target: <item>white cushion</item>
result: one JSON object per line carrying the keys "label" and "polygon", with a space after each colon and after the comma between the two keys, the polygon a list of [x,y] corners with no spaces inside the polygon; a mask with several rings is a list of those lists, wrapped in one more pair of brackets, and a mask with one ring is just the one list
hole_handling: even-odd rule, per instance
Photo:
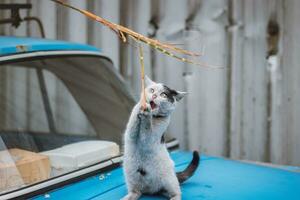
{"label": "white cushion", "polygon": [[64,169],[68,171],[76,169],[90,165],[119,155],[120,151],[119,152],[119,147],[116,143],[107,141],[102,141],[96,140],[98,141],[86,141],[69,144],[53,150],[42,152],[42,154],[49,156],[52,167],[58,169]]}

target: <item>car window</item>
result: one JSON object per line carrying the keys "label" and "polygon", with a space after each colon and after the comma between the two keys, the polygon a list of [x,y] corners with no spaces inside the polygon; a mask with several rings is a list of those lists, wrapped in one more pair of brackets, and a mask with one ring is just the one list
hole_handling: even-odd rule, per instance
{"label": "car window", "polygon": [[116,74],[108,68],[113,64],[99,57],[73,56],[71,57],[60,57],[42,58],[7,64],[0,64],[0,171],[0,195],[7,192],[53,178],[66,173],[89,166],[116,156],[120,154],[119,147],[125,125],[133,103]]}
{"label": "car window", "polygon": [[[47,146],[47,141],[41,146],[37,147],[32,143],[29,142],[31,137],[28,135],[43,135],[46,140],[53,135],[69,136],[68,135],[96,136],[95,131],[84,113],[72,95],[61,80],[56,77],[53,73],[45,69],[39,71],[35,68],[31,68],[14,65],[5,65],[0,68],[0,73],[7,73],[6,79],[0,82],[1,86],[0,100],[1,116],[0,125],[1,135],[6,141],[6,147],[18,147],[32,151],[41,151],[53,149]],[[17,140],[15,135],[22,135],[22,140]]]}
{"label": "car window", "polygon": [[5,65],[7,66],[0,67],[0,74],[6,74],[5,79],[1,79],[0,83],[1,85],[0,96],[0,107],[1,111],[0,130],[13,131],[18,131],[27,130],[41,132],[49,132],[46,116],[45,110],[43,108],[43,104],[41,92],[38,82],[37,73],[36,75],[35,69],[26,68],[17,66]]}
{"label": "car window", "polygon": [[43,70],[43,73],[49,98],[50,106],[53,113],[54,124],[56,132],[66,134],[92,136],[96,136],[96,132],[88,120],[85,114],[80,107],[77,102],[72,95],[63,82],[59,79],[51,72],[47,70]]}

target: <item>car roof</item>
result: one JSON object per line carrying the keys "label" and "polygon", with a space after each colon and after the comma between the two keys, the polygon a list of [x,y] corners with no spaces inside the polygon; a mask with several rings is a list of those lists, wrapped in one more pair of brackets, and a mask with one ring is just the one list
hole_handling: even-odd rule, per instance
{"label": "car roof", "polygon": [[45,39],[40,38],[26,37],[4,36],[0,36],[0,56],[1,56],[24,53],[42,51],[55,51],[72,50],[85,51],[100,52],[100,49],[97,48],[89,45],[70,42],[57,40]]}

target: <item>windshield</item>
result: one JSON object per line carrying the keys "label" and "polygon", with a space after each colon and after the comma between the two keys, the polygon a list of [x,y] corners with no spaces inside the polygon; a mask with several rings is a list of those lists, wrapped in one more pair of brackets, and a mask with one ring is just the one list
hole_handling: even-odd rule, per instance
{"label": "windshield", "polygon": [[112,68],[112,64],[107,60],[99,56],[58,56],[45,58],[32,59],[25,61],[12,62],[7,64],[0,64],[0,174],[0,194],[55,177],[74,170],[82,168],[119,155],[119,149],[122,139],[122,134],[133,103],[128,92]]}

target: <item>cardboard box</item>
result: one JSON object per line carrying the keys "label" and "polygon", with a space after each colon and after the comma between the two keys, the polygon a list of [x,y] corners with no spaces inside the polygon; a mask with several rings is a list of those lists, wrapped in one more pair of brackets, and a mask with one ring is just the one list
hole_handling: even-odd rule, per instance
{"label": "cardboard box", "polygon": [[19,187],[23,185],[27,185],[31,184],[48,179],[50,175],[50,164],[48,156],[20,149],[15,148],[13,149],[5,150],[0,152],[0,191],[6,190],[10,190]]}

